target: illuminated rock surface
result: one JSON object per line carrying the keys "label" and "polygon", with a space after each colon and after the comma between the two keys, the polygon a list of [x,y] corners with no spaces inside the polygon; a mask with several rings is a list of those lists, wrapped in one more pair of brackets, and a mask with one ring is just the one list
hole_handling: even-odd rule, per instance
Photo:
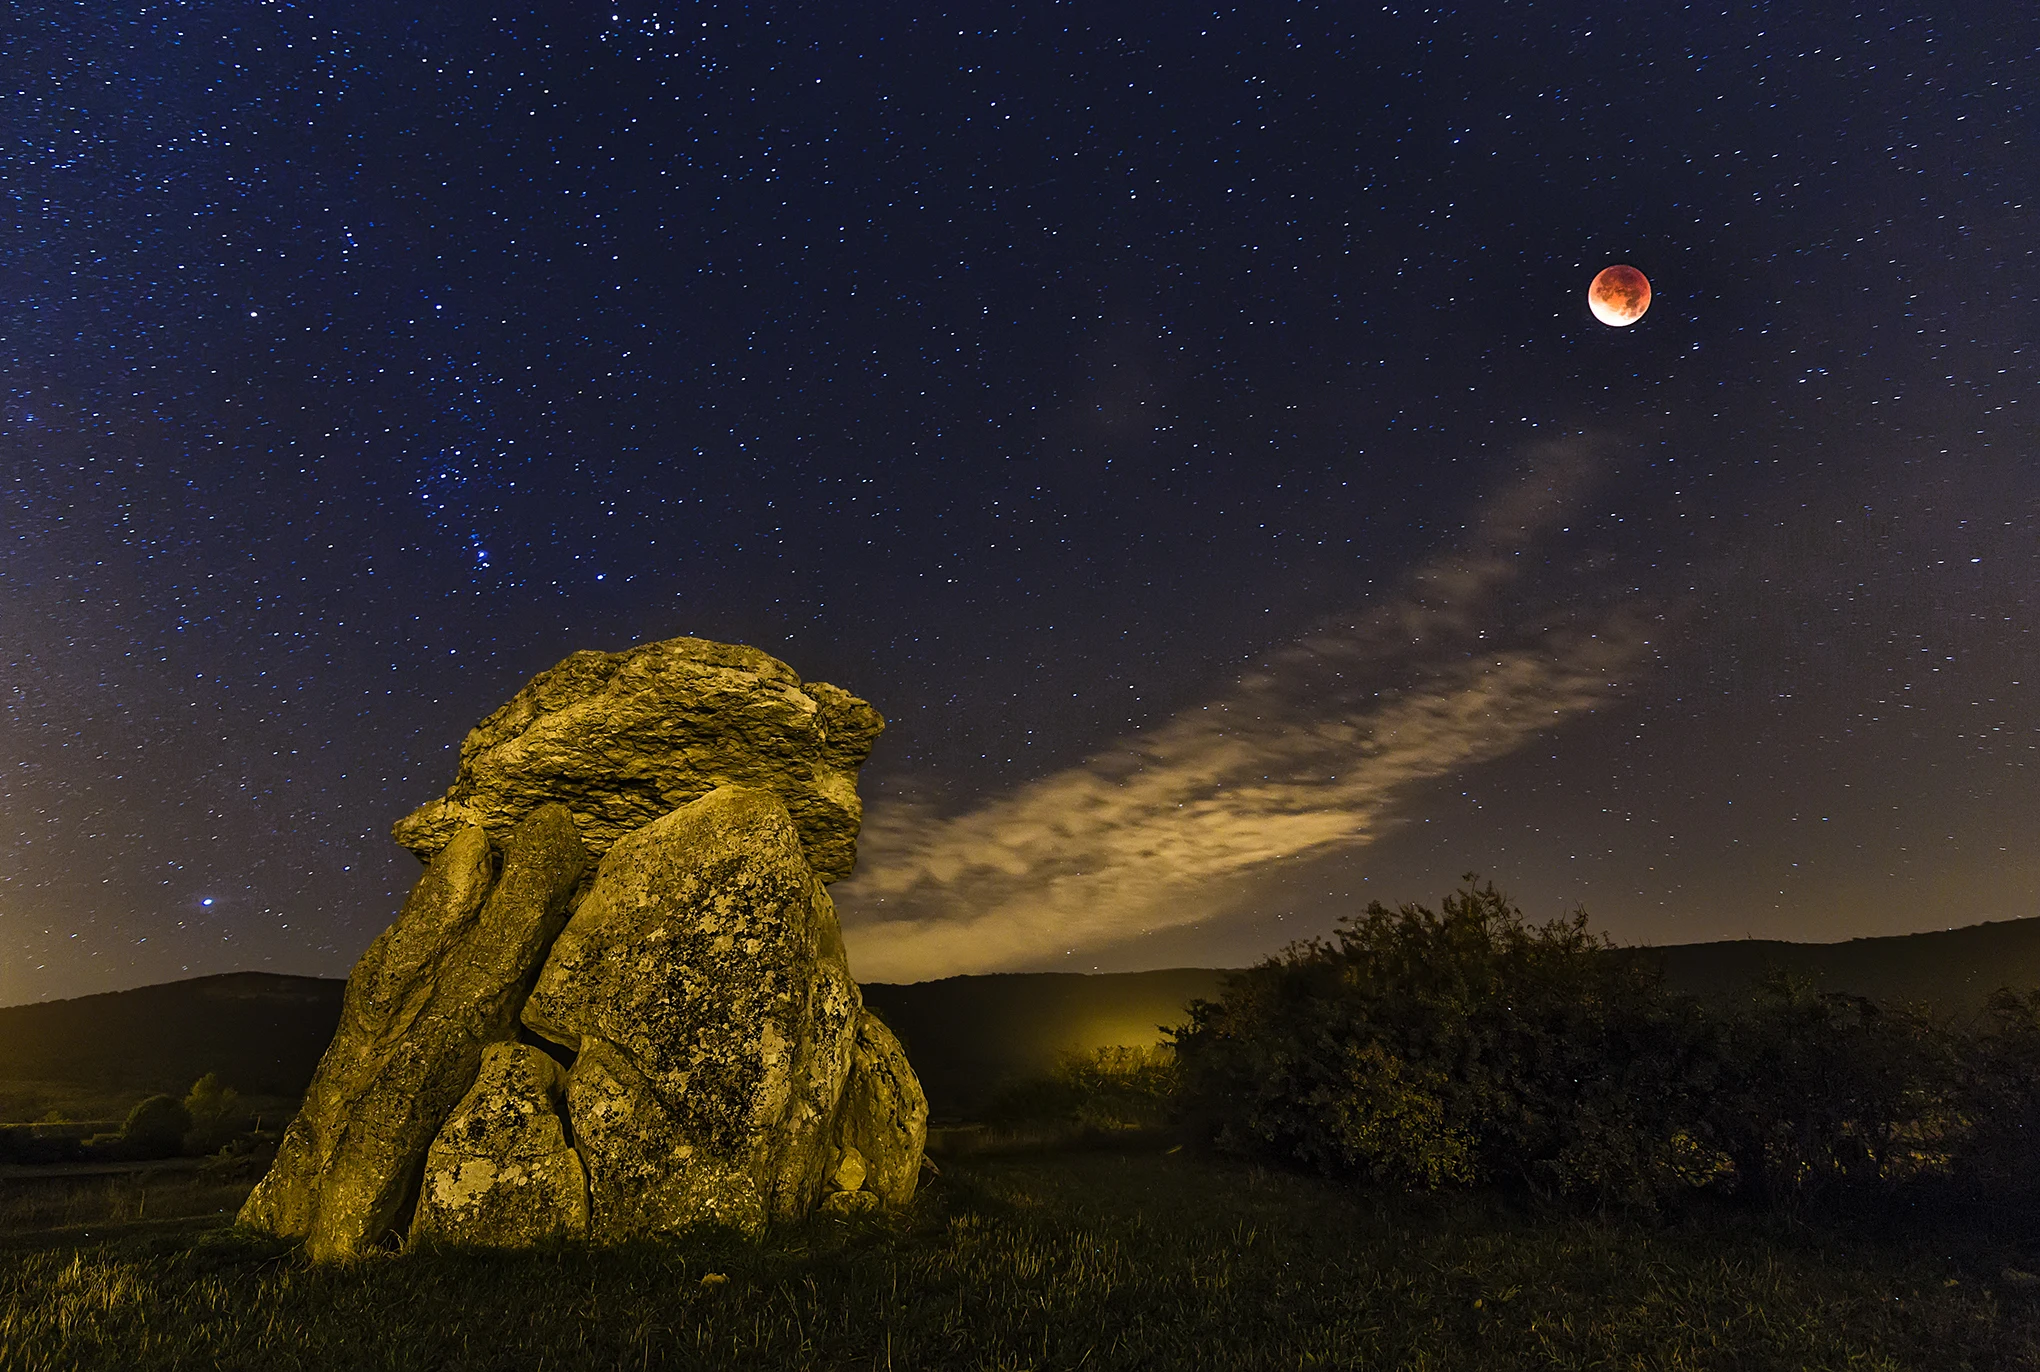
{"label": "illuminated rock surface", "polygon": [[535,811],[508,834],[500,882],[488,838],[478,826],[465,829],[439,853],[391,927],[365,952],[349,980],[338,1028],[271,1169],[240,1212],[243,1223],[304,1240],[312,1256],[326,1258],[355,1255],[389,1237],[414,1191],[426,1149],[449,1113],[473,1082],[485,1045],[513,1037],[517,1013],[587,862],[565,809],[549,805]]}
{"label": "illuminated rock surface", "polygon": [[785,807],[768,791],[725,787],[617,842],[601,863],[587,896],[556,943],[523,1014],[528,1028],[577,1052],[567,1092],[573,1136],[590,1173],[592,1235],[610,1241],[710,1221],[753,1232],[768,1220],[804,1215],[819,1196],[855,1043],[861,1000],[848,972],[833,904],[807,863]]}
{"label": "illuminated rock surface", "polygon": [[[906,1202],[915,1188],[926,1124],[926,1101],[894,1037],[862,1010],[824,880],[849,874],[861,815],[854,776],[884,724],[872,707],[831,685],[808,683],[758,650],[683,638],[614,654],[580,653],[538,678],[469,735],[454,789],[396,825],[397,837],[429,863],[397,921],[364,954],[346,988],[339,1027],[271,1169],[241,1211],[244,1224],[303,1240],[313,1258],[345,1258],[394,1241],[407,1222],[418,1240],[506,1248],[575,1235],[606,1243],[715,1223],[751,1232],[826,1205],[841,1212]],[[570,1071],[517,1037],[519,1022],[574,1054]]]}
{"label": "illuminated rock surface", "polygon": [[910,1200],[917,1184],[926,1137],[928,1105],[919,1082],[894,1034],[872,1014],[860,1014],[851,1070],[838,1115],[836,1146],[839,1163],[830,1180],[837,1191],[871,1191],[887,1204],[901,1205]]}
{"label": "illuminated rock surface", "polygon": [[567,1074],[541,1049],[521,1043],[498,1043],[486,1049],[476,1080],[430,1147],[411,1233],[413,1241],[481,1247],[524,1247],[550,1240],[583,1237],[588,1227],[587,1179],[578,1155],[569,1144],[561,1116]]}
{"label": "illuminated rock surface", "polygon": [[741,785],[769,791],[781,800],[793,820],[810,866],[826,882],[850,875],[861,816],[855,776],[885,725],[875,709],[837,686],[803,682],[787,665],[755,648],[681,637],[616,653],[580,652],[538,676],[467,735],[454,782],[442,798],[422,806],[392,828],[397,841],[428,861],[464,826],[477,823],[498,837],[535,806],[556,801],[569,807],[591,854],[599,857],[624,835],[723,785]]}

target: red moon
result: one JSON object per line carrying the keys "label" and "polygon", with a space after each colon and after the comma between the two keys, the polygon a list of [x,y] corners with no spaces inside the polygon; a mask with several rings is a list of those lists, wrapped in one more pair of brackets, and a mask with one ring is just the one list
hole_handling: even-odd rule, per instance
{"label": "red moon", "polygon": [[1594,277],[1588,292],[1590,309],[1598,321],[1613,327],[1625,327],[1638,321],[1648,309],[1651,299],[1651,287],[1645,275],[1635,267],[1627,265],[1614,265],[1603,269]]}

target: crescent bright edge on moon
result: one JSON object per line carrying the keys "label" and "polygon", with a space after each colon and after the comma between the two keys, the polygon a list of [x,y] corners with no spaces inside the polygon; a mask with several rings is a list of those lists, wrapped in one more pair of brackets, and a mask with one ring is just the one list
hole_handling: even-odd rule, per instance
{"label": "crescent bright edge on moon", "polygon": [[1590,309],[1598,321],[1613,327],[1625,327],[1642,318],[1651,303],[1651,288],[1648,280],[1640,270],[1631,265],[1619,264],[1604,268],[1593,279],[1588,292]]}

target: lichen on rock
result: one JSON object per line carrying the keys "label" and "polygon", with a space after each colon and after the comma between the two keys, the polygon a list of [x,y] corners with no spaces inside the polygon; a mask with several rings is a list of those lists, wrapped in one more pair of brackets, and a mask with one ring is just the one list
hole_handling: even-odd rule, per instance
{"label": "lichen on rock", "polygon": [[473,1083],[485,1045],[512,1037],[518,1011],[587,862],[572,822],[563,807],[545,806],[528,815],[507,835],[500,880],[488,836],[478,826],[465,829],[435,858],[395,921],[364,954],[349,980],[338,1028],[273,1165],[240,1212],[242,1223],[303,1240],[313,1257],[353,1257],[392,1235],[413,1195],[428,1146],[451,1110]]}
{"label": "lichen on rock", "polygon": [[493,1044],[484,1053],[476,1080],[430,1146],[411,1234],[412,1243],[521,1249],[547,1241],[585,1237],[588,1218],[587,1181],[580,1159],[568,1142],[561,1112],[567,1075],[543,1049],[516,1042]]}
{"label": "lichen on rock", "polygon": [[834,907],[806,861],[787,810],[770,791],[724,787],[630,834],[612,848],[542,971],[522,1018],[533,1031],[578,1052],[568,1087],[569,1116],[591,1180],[591,1234],[604,1241],[716,1222],[753,1232],[770,1219],[797,1218],[813,1205],[833,1157],[832,1132],[854,1048],[860,998],[847,969]]}

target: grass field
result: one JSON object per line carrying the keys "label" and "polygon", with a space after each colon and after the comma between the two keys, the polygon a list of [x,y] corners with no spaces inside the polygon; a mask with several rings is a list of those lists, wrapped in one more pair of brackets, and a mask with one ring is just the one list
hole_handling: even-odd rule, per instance
{"label": "grass field", "polygon": [[99,1237],[132,1231],[135,1226],[168,1221],[204,1220],[217,1225],[237,1212],[251,1187],[249,1178],[224,1176],[189,1159],[170,1164],[116,1171],[59,1168],[9,1169],[10,1175],[0,1175],[0,1235],[20,1236],[17,1241],[42,1242],[54,1231],[81,1241],[96,1231]]}
{"label": "grass field", "polygon": [[1263,1368],[1963,1369],[2040,1367],[2040,1286],[2018,1269],[2028,1258],[2008,1242],[1940,1224],[1882,1236],[1749,1216],[1717,1215],[1660,1223],[1528,1213],[1487,1197],[1430,1200],[1366,1195],[1195,1153],[1102,1150],[954,1160],[907,1214],[867,1223],[816,1222],[755,1245],[711,1238],[603,1252],[569,1249],[514,1256],[415,1252],[319,1270],[285,1249],[226,1230],[219,1187],[161,1195],[154,1219],[23,1234],[23,1210],[0,1245],[0,1368],[12,1369]]}

